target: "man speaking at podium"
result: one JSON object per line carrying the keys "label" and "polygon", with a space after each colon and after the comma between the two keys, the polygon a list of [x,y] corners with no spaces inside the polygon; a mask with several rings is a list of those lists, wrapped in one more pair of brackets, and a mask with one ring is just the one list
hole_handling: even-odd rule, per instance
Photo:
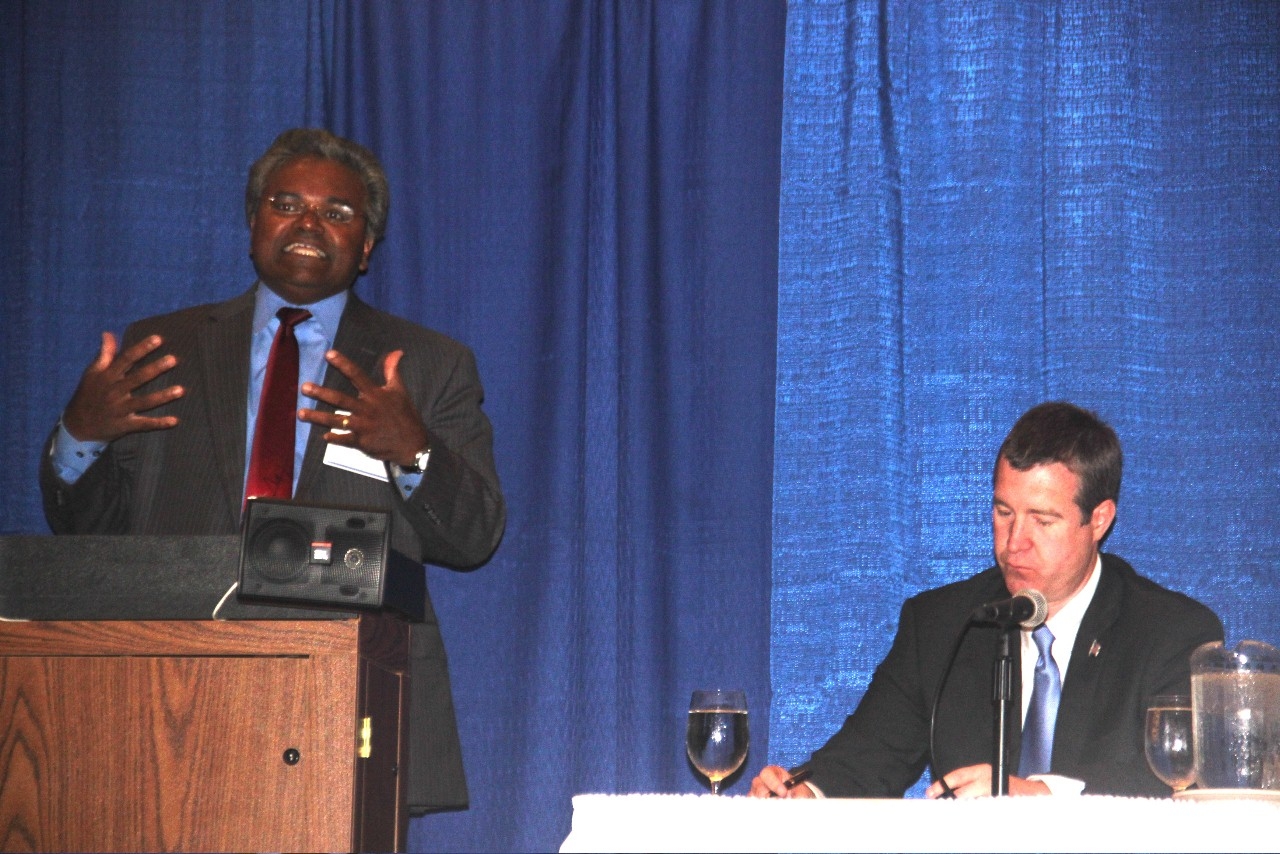
{"label": "man speaking at podium", "polygon": [[[810,782],[788,785],[788,771],[768,765],[752,783],[751,795],[762,797],[901,797],[929,765],[933,778],[927,797],[976,797],[992,794],[994,735],[993,671],[1000,626],[983,621],[983,607],[1027,590],[1039,591],[1048,605],[1041,625],[1012,629],[1012,720],[1024,723],[1008,737],[1009,795],[1084,793],[1138,796],[1167,796],[1170,791],[1146,766],[1143,736],[1146,699],[1156,694],[1189,693],[1189,655],[1199,644],[1224,638],[1221,623],[1207,607],[1138,575],[1123,559],[1098,551],[1115,520],[1123,460],[1115,432],[1093,414],[1067,403],[1045,403],[1031,409],[1018,420],[997,453],[993,479],[992,525],[996,566],[966,580],[921,593],[904,603],[895,640],[858,706],[839,731],[806,762]],[[933,759],[930,755],[930,713],[955,641],[967,627],[937,708]]]}
{"label": "man speaking at podium", "polygon": [[[48,441],[39,472],[46,516],[54,533],[183,535],[236,534],[247,497],[264,496],[377,508],[392,512],[392,547],[415,560],[459,568],[475,567],[490,558],[505,528],[505,506],[493,460],[491,425],[481,409],[483,394],[473,354],[457,341],[366,305],[351,289],[385,230],[390,193],[384,170],[371,151],[322,130],[296,129],[282,133],[250,170],[245,199],[252,261],[259,279],[248,291],[226,302],[198,306],[131,324],[121,344],[108,332]],[[408,800],[410,811],[466,807],[467,795],[442,639],[429,600],[426,622],[412,626],[412,732]]]}

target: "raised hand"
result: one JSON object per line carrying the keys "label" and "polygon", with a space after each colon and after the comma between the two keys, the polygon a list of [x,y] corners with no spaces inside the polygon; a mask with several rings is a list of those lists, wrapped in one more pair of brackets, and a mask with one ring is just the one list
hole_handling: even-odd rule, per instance
{"label": "raised hand", "polygon": [[301,390],[306,395],[350,414],[342,415],[305,408],[298,413],[301,420],[326,428],[324,439],[330,443],[357,448],[372,458],[407,466],[413,464],[415,455],[427,447],[429,439],[426,429],[398,373],[398,365],[404,353],[400,349],[384,356],[383,367],[384,384],[379,385],[349,359],[334,349],[324,356],[329,364],[349,379],[356,390],[356,397],[311,383],[304,383]]}
{"label": "raised hand", "polygon": [[170,353],[139,367],[139,362],[162,346],[163,341],[159,335],[151,335],[119,353],[115,335],[103,331],[100,352],[86,369],[63,415],[63,426],[76,440],[109,442],[131,433],[171,428],[179,424],[176,416],[151,417],[141,414],[183,396],[186,390],[177,384],[145,395],[135,395],[135,391],[176,366],[178,360]]}

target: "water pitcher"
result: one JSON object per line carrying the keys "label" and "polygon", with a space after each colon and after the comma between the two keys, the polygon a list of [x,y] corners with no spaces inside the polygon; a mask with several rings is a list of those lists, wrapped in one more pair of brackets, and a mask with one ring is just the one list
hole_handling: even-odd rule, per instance
{"label": "water pitcher", "polygon": [[1220,642],[1207,643],[1197,648],[1191,657],[1192,709],[1194,724],[1194,759],[1196,778],[1201,789],[1259,789],[1280,790],[1280,650],[1266,643],[1246,639],[1230,650]]}

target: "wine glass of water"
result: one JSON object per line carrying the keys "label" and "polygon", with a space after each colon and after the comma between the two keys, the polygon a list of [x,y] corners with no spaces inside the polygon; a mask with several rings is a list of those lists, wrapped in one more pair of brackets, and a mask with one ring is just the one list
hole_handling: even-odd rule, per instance
{"label": "wine glass of water", "polygon": [[1190,697],[1183,695],[1163,695],[1150,698],[1147,708],[1144,739],[1146,759],[1151,770],[1177,794],[1189,787],[1194,780],[1193,731],[1192,707]]}
{"label": "wine glass of water", "polygon": [[698,770],[709,779],[713,796],[719,794],[721,782],[740,768],[748,753],[749,737],[745,692],[738,690],[698,690],[693,692],[690,703],[686,737],[686,746],[689,759]]}

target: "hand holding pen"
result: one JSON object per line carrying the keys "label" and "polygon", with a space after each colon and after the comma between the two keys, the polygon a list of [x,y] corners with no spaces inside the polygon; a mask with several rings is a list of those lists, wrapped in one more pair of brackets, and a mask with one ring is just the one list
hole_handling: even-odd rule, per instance
{"label": "hand holding pen", "polygon": [[798,785],[805,782],[811,776],[812,771],[806,764],[790,770],[788,778],[783,781],[784,788],[788,790],[792,790]]}
{"label": "hand holding pen", "polygon": [[771,765],[765,767],[752,782],[750,795],[754,797],[767,798],[771,797],[790,798],[814,798],[816,793],[805,782],[811,776],[811,769],[805,764],[789,770],[781,766]]}

